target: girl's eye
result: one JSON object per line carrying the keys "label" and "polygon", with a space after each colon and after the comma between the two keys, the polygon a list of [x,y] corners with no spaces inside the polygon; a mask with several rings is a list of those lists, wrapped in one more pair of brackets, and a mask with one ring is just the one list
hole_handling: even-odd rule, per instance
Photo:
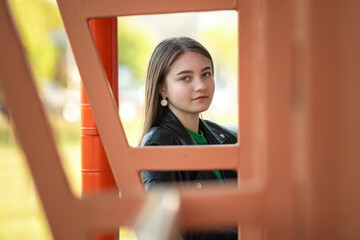
{"label": "girl's eye", "polygon": [[179,80],[186,81],[187,81],[191,78],[188,76],[184,76],[186,77],[183,77]]}
{"label": "girl's eye", "polygon": [[205,72],[204,74],[203,72],[203,77],[207,77],[211,76],[211,73],[209,72]]}

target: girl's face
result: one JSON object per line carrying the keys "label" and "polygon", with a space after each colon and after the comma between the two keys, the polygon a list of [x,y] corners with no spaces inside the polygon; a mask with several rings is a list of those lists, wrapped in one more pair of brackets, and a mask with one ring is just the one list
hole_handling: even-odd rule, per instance
{"label": "girl's face", "polygon": [[211,67],[211,61],[205,56],[196,52],[186,51],[179,56],[173,63],[163,85],[160,86],[160,92],[167,97],[168,105],[169,109],[179,118],[189,115],[196,115],[208,109],[212,101],[215,86],[213,74],[212,75],[213,70]]}

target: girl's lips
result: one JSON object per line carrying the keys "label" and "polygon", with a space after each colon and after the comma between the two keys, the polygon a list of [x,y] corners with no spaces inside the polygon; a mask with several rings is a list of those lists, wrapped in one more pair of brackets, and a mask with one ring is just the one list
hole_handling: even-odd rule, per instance
{"label": "girl's lips", "polygon": [[197,100],[204,99],[208,98],[208,96],[200,96],[195,98],[192,100]]}

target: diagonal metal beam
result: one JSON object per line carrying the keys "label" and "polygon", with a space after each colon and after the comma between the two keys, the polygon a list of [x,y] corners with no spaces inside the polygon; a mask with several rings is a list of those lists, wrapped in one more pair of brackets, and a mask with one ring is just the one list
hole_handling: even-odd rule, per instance
{"label": "diagonal metal beam", "polygon": [[[63,18],[64,23],[73,51],[76,62],[81,76],[83,80],[83,84],[90,102],[105,150],[109,160],[118,189],[123,193],[133,188],[142,189],[142,184],[129,156],[130,149],[126,140],[125,134],[118,115],[118,111],[104,70],[87,22],[79,8],[80,1],[74,1],[58,0],[59,8]],[[77,9],[79,11],[74,13]]]}

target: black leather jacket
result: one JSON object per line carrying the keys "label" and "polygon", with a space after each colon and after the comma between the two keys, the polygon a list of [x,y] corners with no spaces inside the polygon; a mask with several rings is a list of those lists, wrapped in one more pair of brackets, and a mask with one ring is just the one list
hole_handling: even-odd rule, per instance
{"label": "black leather jacket", "polygon": [[[156,125],[152,127],[146,135],[142,138],[141,146],[168,145],[197,145],[186,129],[172,112],[168,108]],[[200,187],[208,181],[211,180],[217,180],[217,177],[214,171],[143,171],[141,174],[146,190],[158,183],[181,182],[186,182],[193,183],[196,187]],[[200,118],[199,127],[204,134],[209,144],[233,144],[237,142],[237,135],[231,131],[210,121],[202,120]],[[216,232],[188,232],[183,234],[179,239],[194,240],[213,240],[217,239],[224,240],[237,240],[238,238],[236,229],[220,229]],[[229,180],[235,180],[237,177],[237,172],[233,170],[222,170],[221,173],[225,183]]]}
{"label": "black leather jacket", "polygon": [[[197,145],[186,129],[172,112],[168,109],[167,109],[156,126],[152,127],[146,135],[142,138],[141,146],[168,145]],[[176,182],[193,182],[197,187],[201,187],[205,180],[217,180],[217,177],[214,171],[143,171],[141,174],[146,190],[157,183]],[[199,119],[199,128],[204,134],[209,144],[233,144],[237,142],[237,134],[225,128],[210,121]],[[236,171],[230,170],[223,170],[220,171],[225,182],[230,179],[234,180],[238,177]]]}

